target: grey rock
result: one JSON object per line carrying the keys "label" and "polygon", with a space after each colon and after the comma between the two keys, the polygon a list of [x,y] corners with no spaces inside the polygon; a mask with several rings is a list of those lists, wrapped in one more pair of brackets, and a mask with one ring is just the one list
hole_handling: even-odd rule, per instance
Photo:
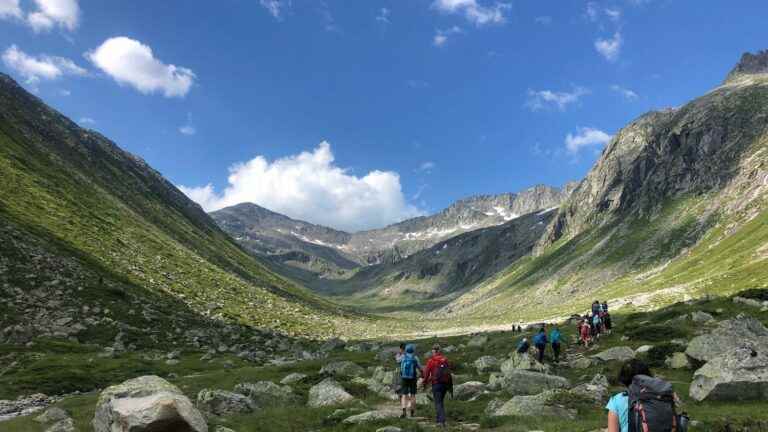
{"label": "grey rock", "polygon": [[298,373],[292,373],[284,377],[280,382],[281,384],[286,385],[291,385],[299,382],[308,376],[306,374]]}
{"label": "grey rock", "polygon": [[510,357],[501,364],[500,369],[503,374],[507,375],[516,370],[530,370],[540,372],[548,372],[550,366],[540,363],[529,354],[522,354],[515,352],[510,355]]}
{"label": "grey rock", "polygon": [[235,432],[235,431],[229,428],[222,426],[217,426],[214,432]]}
{"label": "grey rock", "polygon": [[299,403],[299,396],[294,393],[290,386],[280,386],[270,381],[260,381],[255,383],[242,383],[235,386],[234,391],[250,398],[259,408],[281,406]]}
{"label": "grey rock", "polygon": [[532,395],[537,394],[545,390],[556,389],[564,389],[570,387],[570,382],[565,378],[555,375],[550,375],[536,372],[521,370],[516,370],[502,376],[492,375],[489,383],[489,387],[505,391],[513,395]]}
{"label": "grey rock", "polygon": [[720,322],[716,328],[710,333],[693,338],[688,345],[685,353],[693,359],[706,362],[727,352],[731,352],[745,344],[757,347],[763,347],[768,346],[768,329],[758,320],[750,316],[741,314],[735,318]]}
{"label": "grey rock", "polygon": [[69,418],[69,414],[64,410],[58,407],[51,407],[44,412],[40,415],[35,418],[34,421],[40,423],[52,423],[60,421]]}
{"label": "grey rock", "polygon": [[203,389],[198,393],[196,404],[201,411],[210,415],[219,416],[224,416],[234,414],[243,414],[253,412],[256,407],[252,400],[242,394],[220,390]]}
{"label": "grey rock", "polygon": [[465,383],[454,386],[453,398],[457,400],[467,401],[476,399],[479,396],[487,392],[485,383],[474,381],[469,382]]}
{"label": "grey rock", "polygon": [[401,412],[397,410],[391,409],[389,410],[380,410],[370,411],[359,414],[347,418],[342,422],[345,424],[358,424],[370,422],[375,421],[385,420],[397,418],[400,416]]}
{"label": "grey rock", "polygon": [[350,361],[338,361],[327,364],[321,368],[320,373],[333,376],[354,377],[363,377],[366,373],[364,368]]}
{"label": "grey rock", "polygon": [[735,401],[740,400],[768,400],[768,346],[762,345],[759,352],[750,347],[740,347],[724,353],[712,359],[694,373],[693,379],[689,391],[690,397],[698,401],[709,400]]}
{"label": "grey rock", "polygon": [[321,345],[320,350],[324,352],[328,352],[340,349],[342,349],[347,345],[344,341],[338,338],[332,338],[327,340]]}
{"label": "grey rock", "polygon": [[690,363],[685,353],[681,352],[675,352],[672,356],[668,357],[665,361],[666,366],[671,369],[682,369],[690,367]]}
{"label": "grey rock", "polygon": [[651,345],[645,345],[638,347],[635,351],[636,354],[643,354],[648,352],[654,347]]}
{"label": "grey rock", "polygon": [[573,360],[569,362],[570,367],[577,369],[587,369],[593,366],[594,362],[592,359],[586,357],[582,357]]}
{"label": "grey rock", "polygon": [[328,378],[310,388],[309,395],[308,406],[315,408],[329,406],[340,405],[351,402],[356,399],[351,395],[337,382],[331,378]]}
{"label": "grey rock", "polygon": [[481,347],[483,346],[487,343],[489,339],[487,335],[478,335],[472,337],[467,344],[468,347]]}
{"label": "grey rock", "polygon": [[44,432],[76,432],[74,422],[72,418],[65,418],[54,423],[50,427],[46,428]]}
{"label": "grey rock", "polygon": [[495,370],[499,370],[499,361],[496,357],[490,356],[482,356],[475,361],[474,364],[475,367],[479,373],[482,373]]}
{"label": "grey rock", "polygon": [[157,376],[143,376],[129,380],[117,385],[111,386],[101,392],[92,424],[95,432],[127,432],[153,429],[173,425],[179,429],[185,428],[192,432],[207,432],[208,428],[205,419],[188,398],[175,386]]}
{"label": "grey rock", "polygon": [[402,429],[398,427],[394,426],[386,426],[376,430],[376,432],[402,432]]}
{"label": "grey rock", "polygon": [[576,410],[566,408],[562,406],[554,404],[552,400],[556,393],[548,391],[536,395],[524,396],[515,396],[510,400],[493,412],[491,416],[533,416],[556,417],[567,419],[576,419]]}
{"label": "grey rock", "polygon": [[714,320],[714,317],[708,313],[701,311],[696,311],[691,314],[691,318],[693,322],[698,323],[705,323],[710,322]]}
{"label": "grey rock", "polygon": [[592,356],[592,358],[597,359],[604,362],[613,361],[624,361],[629,360],[635,358],[635,352],[632,348],[625,346],[618,347],[614,347],[604,351]]}

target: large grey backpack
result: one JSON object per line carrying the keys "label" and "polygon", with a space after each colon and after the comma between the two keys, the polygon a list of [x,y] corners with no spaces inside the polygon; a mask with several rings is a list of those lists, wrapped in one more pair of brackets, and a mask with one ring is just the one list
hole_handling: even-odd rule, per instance
{"label": "large grey backpack", "polygon": [[678,428],[675,407],[674,392],[671,384],[664,380],[643,375],[637,375],[633,379],[628,392],[629,424],[629,432],[677,432]]}

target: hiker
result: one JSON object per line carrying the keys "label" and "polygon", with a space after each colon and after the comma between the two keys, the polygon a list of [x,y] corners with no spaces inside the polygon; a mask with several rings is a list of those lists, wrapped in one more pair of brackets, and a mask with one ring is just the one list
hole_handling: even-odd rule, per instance
{"label": "hiker", "polygon": [[549,340],[551,344],[555,363],[559,362],[560,353],[561,345],[561,334],[559,330],[557,325],[555,324],[549,334]]}
{"label": "hiker", "polygon": [[395,355],[395,361],[397,364],[393,375],[392,388],[394,389],[396,394],[400,397],[402,396],[402,387],[401,366],[401,362],[403,357],[405,354],[406,343],[400,343],[399,347],[399,351]]}
{"label": "hiker", "polygon": [[597,300],[596,300],[592,303],[591,307],[591,311],[592,315],[595,315],[599,314],[601,306],[599,301]]}
{"label": "hiker", "polygon": [[585,319],[580,324],[579,335],[580,333],[580,339],[584,344],[585,348],[588,348],[590,340],[590,326]]}
{"label": "hiker", "polygon": [[446,424],[446,420],[444,404],[445,397],[447,393],[453,394],[453,383],[450,364],[446,357],[442,354],[441,349],[439,344],[435,344],[432,349],[432,355],[427,364],[422,385],[425,389],[427,385],[431,385],[435,407],[437,424],[444,428]]}
{"label": "hiker", "polygon": [[606,311],[603,318],[603,325],[607,334],[611,334],[612,327],[612,323],[610,314]]}
{"label": "hiker", "polygon": [[595,314],[592,318],[592,323],[593,335],[595,339],[599,339],[600,333],[601,331],[602,321],[600,318],[599,314]]}
{"label": "hiker", "polygon": [[405,418],[408,408],[412,417],[414,417],[415,411],[415,400],[417,391],[418,375],[424,376],[424,373],[418,358],[415,354],[415,346],[409,343],[405,348],[405,352],[402,356],[400,362],[401,390],[401,405],[402,411],[401,418]]}
{"label": "hiker", "polygon": [[608,313],[608,306],[607,301],[603,301],[601,306],[604,313]]}
{"label": "hiker", "polygon": [[546,349],[547,341],[547,336],[544,327],[541,327],[538,334],[534,336],[533,342],[537,350],[537,356],[539,363],[543,363],[544,359],[544,354]]}
{"label": "hiker", "polygon": [[530,347],[530,343],[529,343],[527,338],[524,337],[518,344],[516,348],[516,352],[519,354],[527,354],[529,351]]}
{"label": "hiker", "polygon": [[650,431],[668,431],[687,432],[688,417],[684,414],[677,416],[675,409],[675,405],[680,402],[670,383],[658,378],[654,378],[648,366],[640,360],[633,359],[624,363],[618,374],[618,381],[627,387],[627,391],[619,393],[610,398],[605,408],[608,412],[607,419],[607,432]]}

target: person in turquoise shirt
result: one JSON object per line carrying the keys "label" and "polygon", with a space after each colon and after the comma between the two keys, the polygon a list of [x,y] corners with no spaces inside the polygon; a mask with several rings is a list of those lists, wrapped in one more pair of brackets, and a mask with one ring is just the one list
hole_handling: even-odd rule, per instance
{"label": "person in turquoise shirt", "polygon": [[[616,394],[610,398],[605,408],[608,412],[607,417],[607,432],[628,432],[629,428],[629,403],[627,391]],[[626,362],[619,371],[618,379],[624,386],[629,387],[633,379],[637,375],[653,376],[648,366],[640,360],[633,359]]]}
{"label": "person in turquoise shirt", "polygon": [[561,347],[561,334],[556,324],[550,332],[549,336],[549,340],[551,344],[554,356],[554,361],[559,362],[560,351]]}

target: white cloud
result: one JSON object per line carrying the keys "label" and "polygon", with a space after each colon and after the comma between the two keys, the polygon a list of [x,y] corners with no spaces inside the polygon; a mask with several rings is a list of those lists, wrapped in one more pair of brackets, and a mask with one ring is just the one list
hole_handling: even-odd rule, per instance
{"label": "white cloud", "polygon": [[620,54],[621,47],[623,42],[621,34],[618,30],[610,39],[597,39],[594,44],[595,48],[604,58],[610,62],[616,61]]}
{"label": "white cloud", "polygon": [[178,128],[179,132],[184,135],[190,136],[195,135],[197,131],[195,126],[192,123],[192,118],[191,114],[188,114],[186,124],[183,125]]}
{"label": "white cloud", "polygon": [[49,31],[54,27],[58,25],[70,31],[75,30],[79,23],[80,10],[78,0],[34,0],[38,9],[27,16],[27,23],[32,27],[35,32]]}
{"label": "white cloud", "polygon": [[574,154],[578,153],[581,149],[591,147],[599,147],[604,145],[609,142],[612,136],[601,130],[589,127],[578,127],[576,135],[569,133],[566,135],[565,142],[566,149],[569,153]]}
{"label": "white cloud", "polygon": [[229,169],[228,185],[223,192],[217,193],[211,184],[200,187],[178,187],[208,212],[244,202],[252,202],[291,217],[335,228],[353,231],[378,227],[423,214],[420,209],[407,203],[402,192],[399,175],[390,171],[372,171],[361,177],[355,176],[346,169],[336,166],[330,144],[323,141],[313,150],[269,162],[264,156],[258,156],[249,161],[236,164]]}
{"label": "white cloud", "polygon": [[598,6],[596,2],[588,2],[586,6],[585,15],[585,17],[589,20],[594,22],[598,20],[599,16],[599,11]]}
{"label": "white cloud", "polygon": [[34,84],[42,80],[52,80],[57,79],[65,75],[77,75],[82,76],[87,74],[86,70],[78,66],[72,61],[66,58],[46,55],[34,56],[28,54],[19,49],[16,45],[12,45],[2,53],[2,59],[4,63],[8,68],[13,70],[26,79],[27,84]]}
{"label": "white cloud", "polygon": [[510,8],[510,4],[498,3],[492,6],[484,6],[479,4],[477,0],[435,0],[433,4],[434,8],[445,13],[459,13],[464,15],[467,20],[477,26],[481,26],[487,24],[494,24],[503,23],[506,19],[504,12]]}
{"label": "white cloud", "polygon": [[22,18],[22,11],[19,4],[19,0],[0,0],[0,19],[11,18]]}
{"label": "white cloud", "polygon": [[96,123],[96,122],[93,118],[87,117],[81,117],[78,121],[79,124],[84,125],[92,125]]}
{"label": "white cloud", "polygon": [[138,41],[125,37],[114,37],[108,39],[93,51],[86,53],[86,57],[96,66],[114,79],[120,84],[128,84],[144,94],[150,94],[156,92],[162,92],[165,97],[184,97],[190,90],[196,77],[190,69],[169,64],[165,64],[154,57],[152,49]]}
{"label": "white cloud", "polygon": [[416,89],[422,89],[430,87],[430,86],[429,82],[421,80],[415,80],[411,79],[413,80],[409,80],[405,83],[411,88]]}
{"label": "white cloud", "polygon": [[607,8],[604,11],[605,15],[612,21],[616,22],[620,20],[621,16],[621,10],[617,9]]}
{"label": "white cloud", "polygon": [[276,0],[259,0],[261,6],[265,8],[275,19],[280,20],[283,18],[283,8],[290,6],[290,0],[286,1]]}
{"label": "white cloud", "polygon": [[437,28],[436,33],[433,39],[433,44],[439,47],[444,45],[448,41],[449,36],[457,34],[463,33],[463,30],[457,26],[452,27],[444,30],[438,29]]}
{"label": "white cloud", "polygon": [[429,175],[436,166],[436,164],[432,161],[426,161],[422,163],[421,163],[417,169],[415,170],[418,172],[424,173]]}
{"label": "white cloud", "polygon": [[615,84],[611,86],[611,90],[612,90],[620,94],[625,99],[629,101],[633,101],[639,98],[638,94],[630,89],[625,88]]}
{"label": "white cloud", "polygon": [[582,96],[590,94],[589,90],[583,87],[575,87],[572,92],[554,92],[550,90],[542,90],[538,91],[528,90],[528,99],[525,105],[534,112],[549,107],[564,111],[568,105],[577,103]]}
{"label": "white cloud", "polygon": [[382,7],[379,12],[379,13],[376,17],[376,21],[380,22],[384,24],[388,24],[390,23],[390,19],[389,18],[391,14],[391,12],[388,8]]}
{"label": "white cloud", "polygon": [[550,16],[539,16],[535,18],[535,22],[539,24],[546,25],[550,25],[553,21],[552,17]]}
{"label": "white cloud", "polygon": [[72,92],[67,89],[60,89],[58,92],[59,95],[62,96],[70,96]]}

